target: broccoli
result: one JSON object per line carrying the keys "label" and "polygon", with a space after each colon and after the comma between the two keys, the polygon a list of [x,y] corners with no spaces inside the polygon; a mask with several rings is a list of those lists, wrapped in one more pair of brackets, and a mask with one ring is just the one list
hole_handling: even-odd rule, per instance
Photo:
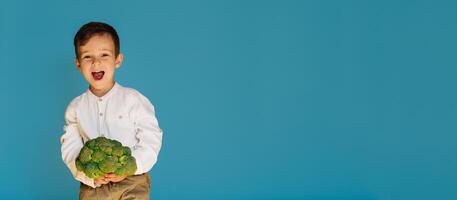
{"label": "broccoli", "polygon": [[119,176],[127,176],[134,175],[137,169],[136,160],[131,154],[130,148],[124,146],[118,141],[110,139],[103,137],[100,137],[87,141],[81,150],[75,162],[77,170],[83,172],[90,178],[96,179],[103,176],[108,173],[114,173]]}
{"label": "broccoli", "polygon": [[100,170],[104,172],[105,173],[113,173],[115,171],[118,166],[118,158],[114,156],[109,156],[101,162],[100,161],[99,166]]}
{"label": "broccoli", "polygon": [[112,151],[112,155],[115,156],[119,157],[123,155],[124,155],[124,150],[122,146],[117,146],[113,148]]}
{"label": "broccoli", "polygon": [[80,160],[76,160],[76,167],[78,171],[83,171],[84,170],[84,166],[81,162]]}
{"label": "broccoli", "polygon": [[80,159],[81,163],[85,163],[89,162],[92,158],[92,156],[93,150],[88,147],[83,147],[80,152],[79,157],[79,161]]}
{"label": "broccoli", "polygon": [[104,175],[98,167],[97,163],[92,162],[88,162],[84,167],[84,173],[90,178],[98,178],[102,176]]}
{"label": "broccoli", "polygon": [[[119,176],[123,174],[131,174],[135,173],[136,169],[137,169],[136,162],[135,158],[130,156],[131,157],[127,157],[125,161],[121,165],[121,167],[116,170],[115,173],[115,174]],[[121,159],[126,157],[127,156],[122,156]]]}
{"label": "broccoli", "polygon": [[98,163],[105,159],[106,155],[105,152],[104,152],[100,150],[95,150],[92,155],[91,158],[92,156],[92,161]]}

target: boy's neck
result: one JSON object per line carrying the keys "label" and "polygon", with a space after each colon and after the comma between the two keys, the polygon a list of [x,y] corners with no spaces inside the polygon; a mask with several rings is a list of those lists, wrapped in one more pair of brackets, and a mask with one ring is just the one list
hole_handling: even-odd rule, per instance
{"label": "boy's neck", "polygon": [[100,89],[96,89],[91,86],[89,86],[90,91],[96,96],[98,97],[102,97],[106,94],[114,87],[115,83],[114,81],[112,83],[109,87]]}

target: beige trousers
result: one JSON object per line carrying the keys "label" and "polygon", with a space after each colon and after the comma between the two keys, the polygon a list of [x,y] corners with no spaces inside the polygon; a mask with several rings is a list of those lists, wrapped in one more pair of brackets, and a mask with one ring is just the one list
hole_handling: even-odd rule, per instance
{"label": "beige trousers", "polygon": [[120,182],[114,183],[109,183],[96,188],[91,187],[81,183],[80,188],[80,200],[134,200],[150,200],[150,176],[146,173],[141,175],[130,176]]}

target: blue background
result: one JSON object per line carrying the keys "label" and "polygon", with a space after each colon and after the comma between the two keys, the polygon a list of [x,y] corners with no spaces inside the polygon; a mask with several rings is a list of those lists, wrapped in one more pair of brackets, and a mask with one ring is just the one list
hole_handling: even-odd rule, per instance
{"label": "blue background", "polygon": [[0,84],[2,95],[0,99],[2,136],[0,145],[1,155],[0,199],[78,199],[79,186],[61,160],[59,139],[63,132],[64,112],[69,101],[86,90],[87,85],[73,64],[74,52],[71,39],[81,25],[90,21],[106,21],[118,30],[126,60],[116,73],[116,80],[122,85],[138,89],[154,103],[160,124],[164,131],[163,145],[158,162],[151,171],[153,199],[357,199],[384,200],[457,199],[457,126],[456,64],[457,4],[453,1],[303,1],[255,1],[251,0],[221,1],[24,1],[2,0],[0,7]]}

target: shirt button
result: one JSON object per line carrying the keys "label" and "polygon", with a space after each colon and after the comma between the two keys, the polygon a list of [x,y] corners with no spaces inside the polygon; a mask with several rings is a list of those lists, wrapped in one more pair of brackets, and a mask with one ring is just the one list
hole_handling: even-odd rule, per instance
{"label": "shirt button", "polygon": [[100,116],[103,116],[103,113],[99,113]]}
{"label": "shirt button", "polygon": [[102,98],[97,99],[99,100],[100,103],[102,100]]}

